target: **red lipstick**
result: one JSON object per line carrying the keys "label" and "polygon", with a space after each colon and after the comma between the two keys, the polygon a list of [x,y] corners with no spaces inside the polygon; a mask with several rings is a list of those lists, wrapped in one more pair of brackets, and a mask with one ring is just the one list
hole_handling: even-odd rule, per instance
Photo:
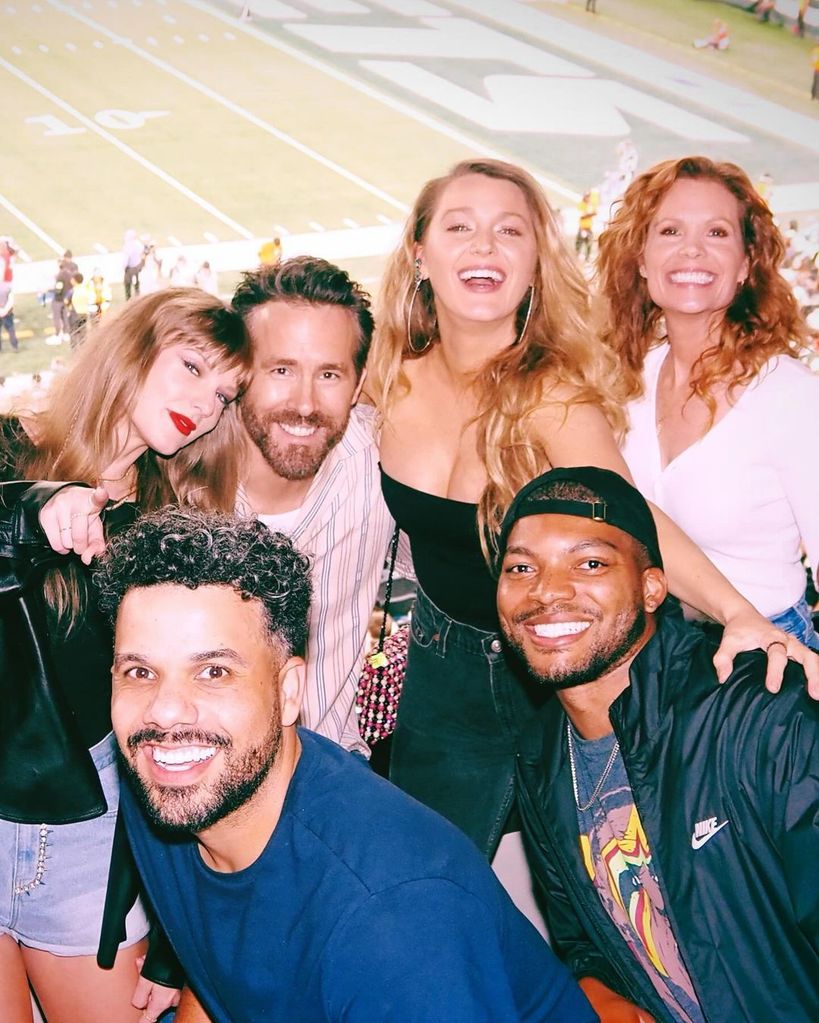
{"label": "red lipstick", "polygon": [[175,411],[169,410],[169,415],[177,429],[185,436],[189,436],[196,428],[196,424],[189,418]]}

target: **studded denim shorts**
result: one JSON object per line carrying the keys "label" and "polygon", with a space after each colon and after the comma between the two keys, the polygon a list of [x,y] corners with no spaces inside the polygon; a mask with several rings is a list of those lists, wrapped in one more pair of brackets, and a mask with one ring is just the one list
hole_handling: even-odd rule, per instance
{"label": "studded denim shorts", "polygon": [[[109,812],[89,821],[59,825],[24,825],[0,820],[0,934],[7,933],[23,945],[65,956],[96,955],[99,940],[119,794],[115,739],[110,734],[89,751],[99,773]],[[133,944],[147,934],[149,925],[142,905],[137,901],[126,921],[126,938],[121,947]]]}

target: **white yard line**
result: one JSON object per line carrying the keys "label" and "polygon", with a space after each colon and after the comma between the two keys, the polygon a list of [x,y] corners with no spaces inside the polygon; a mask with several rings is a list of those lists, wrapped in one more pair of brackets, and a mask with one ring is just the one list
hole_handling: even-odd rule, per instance
{"label": "white yard line", "polygon": [[0,194],[0,205],[9,213],[17,219],[30,231],[34,234],[58,255],[62,255],[66,247],[60,244],[43,230],[9,200],[4,195]]}
{"label": "white yard line", "polygon": [[[250,24],[236,22],[236,18],[215,9],[201,0],[179,0],[187,5],[205,13],[318,71],[344,84],[436,132],[485,156],[521,163],[519,158],[494,148],[479,140],[442,122],[407,103],[394,98],[361,80],[278,39],[271,36]],[[530,165],[530,169],[539,182],[552,191],[573,202],[579,201],[581,193],[568,188],[564,184],[544,175]]]}
{"label": "white yard line", "polygon": [[56,0],[48,0],[52,7],[101,33],[125,49],[182,82],[231,112],[312,160],[404,213],[408,212],[408,206],[380,188],[274,126],[205,84],[138,46],[129,39],[110,30],[101,24]]}
{"label": "white yard line", "polygon": [[121,152],[226,225],[243,238],[253,238],[253,233],[235,221],[208,201],[194,192],[178,180],[119,139],[18,68],[1,57],[0,66],[82,124],[88,130],[98,135]]}

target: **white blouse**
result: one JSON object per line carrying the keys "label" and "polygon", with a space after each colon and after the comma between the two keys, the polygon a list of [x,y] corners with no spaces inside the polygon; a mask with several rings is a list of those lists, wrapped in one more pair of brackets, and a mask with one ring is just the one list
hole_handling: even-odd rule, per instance
{"label": "white blouse", "polygon": [[705,434],[663,468],[656,426],[656,391],[660,369],[669,347],[666,342],[647,353],[644,368],[644,395],[626,406],[631,426],[623,447],[624,456],[638,488],[688,534],[736,588],[764,615],[771,617],[794,605],[804,593],[805,577],[800,558],[803,547],[815,575],[819,561],[819,376],[795,358],[772,358],[744,390],[733,407]]}

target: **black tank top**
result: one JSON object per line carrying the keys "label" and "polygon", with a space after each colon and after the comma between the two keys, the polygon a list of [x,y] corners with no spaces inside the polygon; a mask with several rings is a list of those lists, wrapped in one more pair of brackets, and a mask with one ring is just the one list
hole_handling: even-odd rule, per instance
{"label": "black tank top", "polygon": [[477,505],[441,497],[417,490],[391,478],[381,468],[382,491],[387,505],[394,519],[410,540],[414,566],[419,584],[431,601],[452,619],[488,631],[498,631],[498,624],[495,603],[496,584],[490,573],[481,551],[477,522]]}

